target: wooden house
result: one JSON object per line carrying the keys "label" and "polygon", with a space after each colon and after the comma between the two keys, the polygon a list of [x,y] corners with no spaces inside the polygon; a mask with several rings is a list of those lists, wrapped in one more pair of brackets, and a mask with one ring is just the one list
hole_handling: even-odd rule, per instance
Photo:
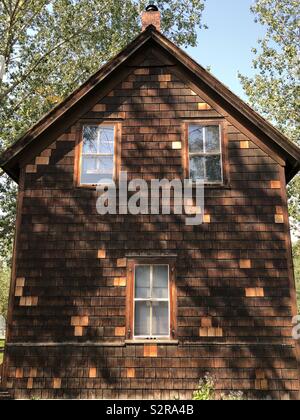
{"label": "wooden house", "polygon": [[[151,7],[143,15],[143,32],[117,56],[41,120],[5,152],[1,159],[1,166],[19,185],[16,230],[3,376],[3,385],[17,398],[68,398],[159,399],[190,398],[200,379],[208,372],[215,377],[218,392],[241,391],[250,397],[299,398],[299,355],[297,343],[292,336],[292,319],[297,313],[286,185],[300,170],[300,151],[297,147],[161,33],[159,12]],[[202,179],[205,183],[205,202],[204,223],[198,226],[187,226],[184,217],[176,214],[98,215],[96,208],[97,193],[95,184],[104,177],[118,180],[120,171],[127,171],[129,179]]]}

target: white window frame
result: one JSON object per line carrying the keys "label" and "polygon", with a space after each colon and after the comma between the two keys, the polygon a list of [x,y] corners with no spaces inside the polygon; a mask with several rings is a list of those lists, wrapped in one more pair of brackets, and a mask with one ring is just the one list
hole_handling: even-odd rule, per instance
{"label": "white window frame", "polygon": [[[83,173],[83,162],[84,158],[95,158],[97,161],[97,169],[101,168],[100,167],[100,163],[99,158],[108,157],[113,157],[113,165],[112,182],[116,176],[116,139],[117,129],[116,124],[111,124],[107,123],[103,124],[94,124],[84,124],[82,127],[82,146],[80,152],[80,185],[85,186],[85,185],[89,186],[98,185],[95,183],[85,183],[82,181]],[[85,141],[84,136],[84,131],[86,127],[94,127],[98,129],[97,146],[97,153],[84,153],[84,145]],[[99,148],[100,144],[100,138],[101,128],[112,128],[114,136],[113,149],[113,153],[98,153]],[[92,175],[94,174],[98,174],[97,170],[88,172],[88,174]]]}
{"label": "white window frame", "polygon": [[[192,179],[191,174],[191,157],[202,157],[219,156],[221,164],[221,180],[213,181],[208,181],[206,174],[206,162],[204,168],[204,173],[205,177],[204,182],[205,185],[219,185],[224,183],[224,171],[223,156],[222,133],[222,128],[221,124],[211,123],[203,124],[195,122],[188,125],[188,147],[189,169],[189,178]],[[206,152],[206,128],[213,126],[219,128],[219,137],[220,153]],[[203,146],[204,152],[190,152],[189,144],[190,140],[190,126],[197,126],[202,129],[203,135]]]}
{"label": "white window frame", "polygon": [[[139,339],[170,339],[171,335],[171,296],[170,291],[171,293],[170,282],[170,264],[138,264],[134,266],[134,274],[133,297],[133,338],[138,340]],[[135,298],[136,272],[136,268],[142,266],[150,267],[150,296],[152,296],[153,282],[153,272],[154,272],[153,268],[161,266],[164,267],[168,267],[168,299],[161,299],[149,297],[148,299],[144,298]],[[168,325],[169,333],[167,336],[163,335],[152,335],[153,323],[153,310],[152,303],[154,302],[168,302]],[[150,302],[150,335],[135,335],[135,310],[136,302]]]}

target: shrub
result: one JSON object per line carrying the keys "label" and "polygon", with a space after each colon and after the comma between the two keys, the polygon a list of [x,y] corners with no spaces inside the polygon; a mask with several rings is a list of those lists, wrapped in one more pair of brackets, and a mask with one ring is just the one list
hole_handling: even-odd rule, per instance
{"label": "shrub", "polygon": [[206,374],[204,378],[199,381],[199,385],[198,389],[194,392],[193,396],[193,400],[198,401],[216,400],[215,399],[215,384],[213,378],[208,374]]}
{"label": "shrub", "polygon": [[210,401],[214,400],[233,401],[239,401],[244,400],[244,396],[242,392],[232,392],[228,394],[222,394],[218,399],[215,391],[215,380],[210,374],[206,374],[204,378],[199,381],[199,386],[197,390],[193,394],[193,401]]}
{"label": "shrub", "polygon": [[0,315],[1,315],[6,319],[7,315],[8,301],[9,290],[10,276],[10,271],[7,267],[2,264],[1,259],[0,261]]}

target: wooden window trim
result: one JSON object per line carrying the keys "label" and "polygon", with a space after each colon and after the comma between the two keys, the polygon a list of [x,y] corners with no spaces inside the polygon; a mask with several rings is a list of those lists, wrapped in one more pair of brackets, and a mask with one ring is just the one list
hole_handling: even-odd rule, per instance
{"label": "wooden window trim", "polygon": [[82,155],[83,143],[83,127],[87,125],[98,126],[103,126],[105,127],[114,126],[115,130],[114,137],[114,169],[113,180],[116,184],[119,179],[120,170],[121,166],[121,148],[122,128],[122,124],[119,122],[111,121],[93,122],[95,121],[84,122],[82,121],[77,125],[76,130],[75,162],[74,177],[74,183],[77,188],[92,189],[96,189],[97,185],[102,185],[100,184],[81,184]]}
{"label": "wooden window trim", "polygon": [[[176,340],[177,336],[177,301],[176,278],[176,265],[174,259],[158,258],[139,258],[128,260],[127,271],[127,282],[126,305],[126,336],[127,340],[131,340],[134,342],[155,342]],[[149,338],[149,339],[134,337],[134,288],[135,266],[139,265],[169,265],[169,272],[170,314],[170,337],[165,337]]]}
{"label": "wooden window trim", "polygon": [[228,143],[227,126],[226,121],[217,119],[210,119],[204,120],[194,119],[192,120],[184,121],[182,126],[183,138],[183,148],[182,160],[184,176],[185,179],[190,179],[190,170],[189,147],[189,126],[191,125],[210,126],[214,125],[220,127],[221,139],[221,151],[223,179],[221,182],[211,183],[205,183],[205,188],[230,188],[229,175]]}

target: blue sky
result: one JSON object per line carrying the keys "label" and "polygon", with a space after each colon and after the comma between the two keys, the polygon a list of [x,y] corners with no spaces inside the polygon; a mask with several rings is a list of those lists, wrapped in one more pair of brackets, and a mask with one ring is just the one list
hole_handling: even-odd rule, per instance
{"label": "blue sky", "polygon": [[243,90],[238,78],[238,71],[245,75],[253,75],[254,71],[252,65],[253,54],[251,49],[257,46],[257,40],[264,36],[265,30],[261,25],[254,22],[254,16],[250,11],[250,7],[254,0],[206,0],[206,8],[204,14],[204,22],[209,26],[208,30],[199,30],[199,45],[195,48],[188,48],[187,51],[190,56],[194,58],[197,62],[205,67],[211,66],[211,72],[222,82],[241,98],[246,99]]}

